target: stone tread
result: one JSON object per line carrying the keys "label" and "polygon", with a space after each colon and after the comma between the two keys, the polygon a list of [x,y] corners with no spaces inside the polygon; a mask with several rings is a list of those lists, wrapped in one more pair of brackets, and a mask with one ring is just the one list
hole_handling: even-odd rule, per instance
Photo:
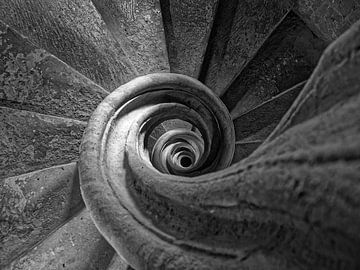
{"label": "stone tread", "polygon": [[16,0],[12,1],[0,1],[0,16],[4,22],[10,25],[29,38],[40,47],[51,53],[109,91],[111,91],[133,78],[137,76],[137,72],[125,54],[119,43],[115,40],[107,28],[100,15],[90,0],[61,0],[57,1],[49,0],[38,1],[28,0]]}
{"label": "stone tread", "polygon": [[87,210],[83,210],[61,227],[48,238],[38,245],[25,255],[12,262],[5,270],[21,270],[25,269],[30,270],[56,270],[60,269],[77,270],[95,270],[106,269],[110,262],[114,254],[114,250],[100,234],[91,219],[89,212]]}
{"label": "stone tread", "polygon": [[120,255],[115,254],[107,269],[105,270],[134,270],[124,259],[119,256]]}
{"label": "stone tread", "polygon": [[318,38],[294,12],[289,12],[282,22],[266,41],[260,50],[239,75],[232,83],[225,94],[221,98],[233,115],[240,115],[256,106],[286,90],[296,84],[308,79],[316,65],[326,45],[322,40]]}
{"label": "stone tread", "polygon": [[308,82],[304,87],[299,96],[271,135],[269,136],[268,140],[272,140],[291,127],[306,121],[317,115],[326,112],[332,107],[342,103],[348,99],[353,99],[359,92],[360,75],[359,71],[360,53],[360,20],[355,24],[338,39],[325,50],[318,64]]}
{"label": "stone tread", "polygon": [[110,0],[106,1],[102,0],[92,0],[92,1],[115,38],[119,43],[130,60],[134,65],[139,75],[143,75],[151,73],[162,72],[169,72],[170,70],[168,59],[167,50],[160,4],[160,0],[149,0],[145,1],[129,0],[122,1]]}
{"label": "stone tread", "polygon": [[236,163],[243,159],[247,157],[254,151],[262,144],[262,141],[258,140],[254,140],[256,141],[240,142],[236,142],[234,156],[232,162],[232,164]]}
{"label": "stone tread", "polygon": [[8,264],[13,260],[25,253],[32,247],[44,239],[51,233],[66,222],[79,210],[84,207],[81,195],[77,168],[76,163],[71,163],[33,172],[5,179],[0,182],[0,268]]}
{"label": "stone tread", "polygon": [[290,107],[305,85],[306,81],[298,84],[284,92],[269,100],[263,103],[251,110],[239,116],[235,117],[233,121],[235,129],[236,140],[244,142],[250,140],[250,141],[257,140],[265,140],[266,138],[276,126],[280,121],[283,116]]}
{"label": "stone tread", "polygon": [[198,78],[202,62],[205,54],[208,41],[215,16],[218,3],[218,0],[162,0],[162,9],[165,22],[165,28],[171,72],[183,74],[196,78]]}
{"label": "stone tread", "polygon": [[252,152],[256,150],[275,128],[278,124],[283,116],[290,107],[305,85],[306,81],[298,84],[268,101],[261,104],[255,108],[237,117],[234,121],[236,140],[236,144],[234,156],[232,163],[235,163],[249,156]]}
{"label": "stone tread", "polygon": [[253,57],[269,36],[290,10],[292,6],[289,1],[248,0],[244,1],[230,0],[232,1],[223,1],[219,3],[218,12],[211,35],[206,56],[206,62],[200,78],[207,86],[220,96],[224,93],[229,85]]}
{"label": "stone tread", "polygon": [[360,19],[360,2],[357,0],[343,0],[339,1],[325,0],[297,0],[294,10],[307,24],[312,30],[314,32],[328,43],[333,41]]}
{"label": "stone tread", "polygon": [[0,107],[0,179],[54,166],[72,162],[78,160],[78,150],[82,136],[86,123],[80,121],[39,114],[32,112]]}
{"label": "stone tread", "polygon": [[37,47],[26,38],[0,21],[0,105],[46,114],[83,120],[87,120],[98,104],[102,100],[107,96],[108,92],[88,79],[60,60],[47,52]]}

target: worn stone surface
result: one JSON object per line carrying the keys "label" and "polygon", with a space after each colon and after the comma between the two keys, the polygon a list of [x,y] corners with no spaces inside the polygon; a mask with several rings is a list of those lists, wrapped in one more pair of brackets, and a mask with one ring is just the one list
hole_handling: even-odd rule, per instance
{"label": "worn stone surface", "polygon": [[162,124],[166,131],[176,129],[191,129],[192,127],[191,123],[184,121],[180,119],[171,119],[173,120],[168,120],[163,122]]}
{"label": "worn stone surface", "polygon": [[115,254],[108,267],[106,270],[134,270],[124,259],[119,256],[120,255]]}
{"label": "worn stone surface", "polygon": [[[249,158],[226,170],[194,179],[178,181],[154,178],[148,182],[148,175],[143,175],[142,181],[153,186],[150,190],[137,182],[139,198],[146,207],[143,214],[165,232],[181,239],[183,245],[200,247],[203,252],[187,254],[178,252],[177,245],[170,241],[158,244],[154,239],[142,255],[149,251],[153,258],[166,257],[161,262],[163,266],[178,268],[183,265],[191,266],[198,262],[200,267],[208,261],[207,268],[223,269],[226,262],[228,269],[238,269],[242,267],[252,269],[338,269],[340,264],[343,269],[358,269],[360,262],[358,257],[360,216],[358,209],[360,204],[358,182],[360,171],[359,161],[360,155],[359,111],[360,97],[358,93],[350,99],[343,95],[343,101],[330,110],[286,131],[273,142],[258,148],[257,155]],[[169,259],[183,255],[189,260],[178,261]],[[206,249],[217,253],[206,260]],[[146,265],[155,265],[155,261],[148,259]],[[152,253],[151,244],[158,248]],[[218,255],[226,253],[226,259]],[[140,225],[138,231],[144,228]]]}
{"label": "worn stone surface", "polygon": [[243,159],[247,157],[258,148],[262,141],[258,140],[254,140],[256,141],[238,142],[236,143],[234,156],[233,159],[232,164],[236,163]]}
{"label": "worn stone surface", "polygon": [[359,67],[360,57],[360,20],[342,35],[342,36],[326,49],[310,79],[294,104],[283,118],[274,132],[269,139],[270,141],[287,129],[295,125],[308,120],[315,115],[325,112],[337,104],[341,104],[345,100],[353,97],[359,93],[359,85],[360,71]]}
{"label": "worn stone surface", "polygon": [[159,0],[146,0],[148,1],[134,0],[117,1],[115,0],[92,0],[115,39],[117,40],[140,75],[158,72],[170,72],[163,23]]}
{"label": "worn stone surface", "polygon": [[[360,22],[326,50],[313,74],[280,125],[278,134],[261,145],[247,158],[224,170],[191,178],[175,176],[158,172],[137,150],[138,133],[136,128],[128,133],[133,121],[140,126],[149,119],[139,118],[145,107],[138,108],[113,122],[113,107],[122,105],[128,100],[123,91],[115,92],[103,103],[88,128],[82,147],[80,167],[82,192],[94,219],[101,231],[118,251],[125,251],[123,257],[138,269],[273,269],[360,269],[360,190],[359,186],[360,166],[360,81],[359,70]],[[110,119],[113,129],[104,136],[105,124]],[[123,149],[115,149],[119,138],[125,143]],[[108,147],[103,153],[99,150],[105,139]]]}
{"label": "worn stone surface", "polygon": [[0,267],[3,267],[37,243],[44,239],[54,230],[68,221],[77,210],[84,207],[81,196],[79,185],[78,173],[75,162],[42,170],[1,180],[0,185]]}
{"label": "worn stone surface", "polygon": [[357,0],[297,0],[294,9],[314,32],[328,43],[335,40],[338,37],[353,24],[360,19],[360,2]]}
{"label": "worn stone surface", "polygon": [[167,120],[163,122],[153,130],[149,137],[148,148],[150,152],[151,152],[157,140],[166,132],[170,130],[179,129],[184,129],[191,130],[193,126],[189,123],[185,121],[178,119],[170,119],[172,120]]}
{"label": "worn stone surface", "polygon": [[[248,159],[226,170],[192,179],[174,179],[161,175],[143,174],[141,179],[120,174],[131,193],[127,199],[136,201],[135,207],[126,209],[124,215],[110,215],[104,218],[102,233],[110,231],[112,226],[131,221],[133,226],[124,227],[124,231],[115,230],[115,236],[108,238],[127,246],[131,254],[123,254],[146,268],[159,269],[240,269],[359,269],[360,230],[359,202],[360,194],[358,186],[360,172],[359,97],[359,25],[355,33],[327,51],[319,66],[302,93],[273,136]],[[84,126],[81,122],[3,108],[0,112],[0,175],[13,175],[66,160],[76,160],[78,135]],[[73,165],[69,169],[58,173],[48,171],[55,178],[52,186],[41,188],[46,178],[40,178],[41,184],[33,183],[37,173],[8,178],[0,182],[0,223],[6,234],[4,243],[12,242],[11,249],[16,253],[29,244],[29,238],[46,234],[54,224],[46,221],[45,216],[52,217],[55,223],[72,214],[63,200],[69,201],[70,186],[64,182]],[[9,269],[99,269],[127,267],[100,235],[86,212],[82,212],[30,252],[15,261]],[[274,128],[274,122],[267,125],[272,119],[256,108],[252,112],[265,119],[259,122],[260,130],[253,129],[252,135],[238,133],[248,141],[237,143],[235,158],[240,159],[249,155],[262,141],[249,141],[249,138],[262,138]],[[262,81],[263,85],[276,93],[294,81],[281,74],[282,82],[271,79]],[[273,110],[276,117],[284,108],[275,108],[278,96],[270,106],[270,101],[264,105],[267,110]],[[99,186],[99,200],[111,195]],[[28,68],[19,64],[21,57],[12,63],[21,70]],[[59,203],[59,220],[51,207]],[[331,15],[324,21],[339,21]],[[244,113],[250,121],[255,120],[250,114]],[[15,234],[20,238],[15,241],[11,239]],[[92,215],[101,214],[105,207]],[[33,206],[34,201],[42,204]],[[356,12],[350,12],[353,19]],[[26,239],[23,247],[21,239]],[[0,244],[0,257],[3,251]]]}
{"label": "worn stone surface", "polygon": [[243,1],[232,0],[230,1],[220,1],[218,14],[212,31],[204,65],[200,79],[209,87],[219,95],[223,94],[230,83],[241,71],[252,58],[265,41],[287,13],[291,7],[288,1],[247,0]]}
{"label": "worn stone surface", "polygon": [[[215,95],[212,91],[197,81],[187,76],[171,73],[169,74],[153,74],[138,78],[119,88],[108,96],[99,106],[95,114],[91,117],[83,138],[81,146],[80,170],[82,194],[87,207],[93,211],[92,216],[97,226],[119,253],[123,253],[127,261],[136,269],[166,269],[159,264],[148,266],[144,264],[147,254],[156,260],[160,257],[147,252],[151,247],[153,238],[149,232],[158,229],[150,225],[151,229],[145,228],[141,231],[137,230],[137,226],[132,226],[132,222],[139,217],[128,213],[126,209],[130,208],[137,212],[136,202],[127,189],[127,184],[134,185],[131,181],[137,179],[128,172],[128,161],[133,162],[133,168],[139,169],[151,166],[149,177],[154,173],[167,178],[172,176],[178,179],[178,175],[191,175],[195,170],[199,174],[203,171],[209,171],[227,167],[232,161],[235,139],[231,118],[226,108]],[[162,166],[157,167],[153,154],[149,161],[148,151],[139,146],[137,140],[142,140],[142,135],[146,136],[146,127],[161,120],[176,118],[186,121],[191,121],[201,132],[204,138],[200,138],[195,132],[182,129],[164,134],[156,148],[160,162],[169,163]],[[178,156],[187,151],[190,165],[177,166]],[[106,140],[106,150],[101,152],[97,144]],[[135,247],[140,240],[147,239],[142,247]],[[111,125],[113,126],[107,133],[101,132]],[[141,221],[148,225],[148,221],[140,217]],[[116,235],[107,234],[114,229]],[[196,263],[192,269],[200,269]],[[106,166],[106,175],[101,173]],[[94,160],[105,160],[100,164]],[[120,117],[113,117],[115,111]],[[168,176],[165,171],[174,174]],[[170,134],[175,137],[165,137]],[[221,163],[216,162],[221,159]]]}
{"label": "worn stone surface", "polygon": [[27,36],[41,48],[46,50],[65,62],[83,74],[109,91],[114,89],[137,75],[137,73],[118,42],[116,42],[106,27],[104,22],[90,0],[62,0],[58,1],[46,0],[42,1],[22,0],[16,0],[12,1],[0,1],[0,15],[3,21],[16,29],[21,33]]}
{"label": "worn stone surface", "polygon": [[277,121],[275,121],[268,125],[258,130],[242,140],[240,141],[245,142],[257,140],[265,140],[269,135],[275,129],[279,122],[279,120]]}
{"label": "worn stone surface", "polygon": [[32,270],[57,270],[61,269],[82,270],[95,270],[106,269],[110,262],[114,254],[113,249],[99,233],[96,228],[91,219],[88,211],[84,210],[60,228],[46,240],[34,248],[25,255],[15,260],[6,270],[21,270],[25,269]]}
{"label": "worn stone surface", "polygon": [[56,165],[69,163],[78,159],[78,149],[84,128],[85,128],[85,123],[79,121],[49,116],[26,111],[16,110],[0,107],[0,179],[6,177],[12,176]]}
{"label": "worn stone surface", "polygon": [[83,76],[63,62],[45,51],[36,47],[27,39],[9,28],[0,21],[0,105],[47,114],[72,118],[82,120],[87,120],[89,116],[99,103],[108,93],[102,88]]}
{"label": "worn stone surface", "polygon": [[251,110],[239,116],[235,117],[234,122],[235,132],[237,141],[248,141],[259,140],[264,141],[270,133],[276,126],[280,121],[283,116],[293,103],[299,93],[303,88],[306,82],[302,82],[286,91],[271,99]]}
{"label": "worn stone surface", "polygon": [[171,72],[183,74],[196,78],[198,77],[206,49],[210,33],[218,4],[218,0],[161,0],[162,4],[162,10],[164,18],[169,57]]}
{"label": "worn stone surface", "polygon": [[234,116],[237,116],[251,109],[276,95],[305,80],[310,76],[325,47],[324,42],[315,36],[300,18],[295,13],[291,12],[288,15],[272,34],[254,58],[231,85],[225,94],[222,99]]}

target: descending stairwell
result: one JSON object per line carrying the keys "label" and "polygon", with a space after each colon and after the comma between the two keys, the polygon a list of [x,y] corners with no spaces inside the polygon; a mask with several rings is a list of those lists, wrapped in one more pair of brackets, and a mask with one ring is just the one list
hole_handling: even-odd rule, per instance
{"label": "descending stairwell", "polygon": [[[0,269],[260,269],[357,269],[360,264],[356,253],[359,248],[357,202],[359,167],[359,23],[338,40],[360,17],[360,4],[356,1],[281,1],[251,0],[241,1],[145,0],[104,1],[98,0],[13,0],[0,3]],[[144,132],[148,144],[139,156],[149,155],[152,162],[138,163],[137,151],[128,151],[142,140],[129,137],[124,145],[124,164],[110,163],[112,151],[106,150],[105,160],[130,176],[123,177],[121,193],[107,194],[107,184],[99,191],[89,178],[93,171],[103,167],[88,161],[92,148],[86,143],[99,133],[97,128],[108,123],[99,121],[110,104],[120,111],[114,104],[142,80],[154,83],[147,98],[141,97],[135,102],[129,93],[127,118],[156,126],[150,135]],[[196,149],[195,155],[180,156],[179,162],[186,170],[165,169],[165,173],[196,176],[188,179],[157,173],[167,167],[162,151],[166,147],[165,136],[181,129],[180,139]],[[130,206],[121,212],[115,204],[103,211],[99,209],[115,198],[123,201],[119,204]],[[207,161],[199,161],[199,170],[190,171],[198,153],[210,153]],[[167,72],[186,74],[204,83],[208,88],[185,78]],[[129,83],[132,79],[150,73],[160,73]],[[137,125],[125,125],[127,130],[135,132]],[[164,119],[158,123],[149,124],[156,116]],[[156,171],[147,171],[149,164],[155,164]],[[79,147],[83,139],[82,154],[79,162]],[[170,88],[164,95],[154,92]],[[143,106],[144,111],[136,111],[136,106]],[[155,81],[163,83],[158,90]],[[212,173],[198,176],[200,172]]]}

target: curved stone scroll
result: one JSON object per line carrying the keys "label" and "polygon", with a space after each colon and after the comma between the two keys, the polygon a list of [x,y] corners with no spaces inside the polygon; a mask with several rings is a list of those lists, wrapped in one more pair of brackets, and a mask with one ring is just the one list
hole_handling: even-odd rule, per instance
{"label": "curved stone scroll", "polygon": [[[86,204],[98,229],[112,245],[135,269],[360,269],[360,229],[360,53],[360,24],[358,23],[327,50],[304,90],[280,125],[267,141],[250,157],[228,168],[233,153],[234,135],[232,124],[224,107],[208,89],[196,81],[180,75],[158,74],[142,77],[124,85],[107,97],[93,114],[83,138],[81,149],[80,169],[82,193]],[[182,119],[197,127],[190,130],[175,130],[160,136],[152,151],[147,145],[149,134],[164,119]],[[351,78],[351,83],[344,82],[338,90],[328,86],[339,85],[339,76],[346,74]],[[318,97],[322,97],[327,101],[324,107]]]}

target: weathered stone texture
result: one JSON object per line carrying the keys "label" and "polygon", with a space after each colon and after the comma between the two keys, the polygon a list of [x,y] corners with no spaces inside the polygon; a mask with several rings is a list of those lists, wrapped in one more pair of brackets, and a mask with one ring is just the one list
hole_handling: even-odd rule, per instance
{"label": "weathered stone texture", "polygon": [[159,0],[149,0],[145,1],[135,0],[126,0],[122,1],[110,0],[91,0],[97,9],[111,32],[131,61],[134,65],[139,75],[143,75],[158,72],[170,72],[163,23]]}
{"label": "weathered stone texture", "polygon": [[125,260],[116,254],[115,254],[112,260],[107,269],[108,270],[134,270]]}
{"label": "weathered stone texture", "polygon": [[85,123],[79,121],[48,116],[30,112],[10,109],[0,107],[0,178],[12,176],[56,165],[69,163],[78,159],[78,149],[84,128],[85,128]]}
{"label": "weathered stone texture", "polygon": [[299,96],[295,103],[283,118],[276,130],[269,140],[275,137],[282,132],[290,127],[305,121],[312,117],[328,110],[332,107],[343,102],[359,93],[360,77],[360,68],[359,70],[360,54],[359,48],[360,40],[360,20],[351,29],[346,32],[337,40],[326,49],[310,79]]}
{"label": "weathered stone texture", "polygon": [[45,241],[38,245],[25,255],[15,260],[9,268],[12,270],[21,270],[25,269],[32,270],[57,270],[61,269],[78,270],[94,270],[105,269],[109,264],[114,253],[114,251],[104,238],[102,237],[93,223],[87,210],[83,210],[76,216],[60,228]]}
{"label": "weathered stone texture", "polygon": [[162,0],[162,9],[165,22],[165,26],[171,72],[184,74],[196,78],[198,77],[206,49],[210,33],[218,4],[218,0]]}
{"label": "weathered stone texture", "polygon": [[[308,78],[325,44],[337,38],[351,23],[360,18],[360,3],[355,0],[243,0],[222,0],[204,61],[205,49],[218,0],[160,0],[164,17],[171,70],[197,77],[202,64],[201,78],[220,95],[232,113],[236,134],[234,165],[227,169],[193,178],[183,178],[159,173],[135,151],[138,137],[124,139],[128,132],[147,109],[123,116],[125,124],[110,139],[115,154],[93,171],[103,153],[84,156],[82,171],[82,190],[91,213],[83,208],[75,163],[85,123],[71,118],[85,120],[107,92],[48,52],[53,53],[110,91],[138,74],[168,70],[158,0],[143,1],[139,0],[15,0],[0,2],[0,17],[36,42],[39,47],[0,23],[0,104],[11,108],[0,107],[0,227],[0,268],[45,270],[60,269],[85,270],[91,269],[128,270],[132,269],[113,249],[106,240],[111,241],[121,255],[139,269],[320,269],[360,269],[360,33],[360,22],[326,50],[315,71],[306,84],[293,85]],[[189,101],[195,111],[215,108],[205,122],[215,115],[221,119],[212,126],[221,127],[212,140],[229,134],[217,150],[227,157],[234,139],[231,120],[226,109],[210,102],[217,99],[205,99],[203,109],[197,102]],[[149,136],[150,145],[167,130],[181,127],[191,129],[191,125],[173,120],[164,122]],[[84,152],[99,149],[101,132],[92,126],[87,133],[90,139],[83,144]],[[119,96],[113,95],[93,120],[103,129],[105,122],[100,112],[112,112]],[[102,168],[116,180],[95,183],[103,177]]]}
{"label": "weathered stone texture", "polygon": [[80,193],[78,173],[75,163],[72,163],[5,179],[0,181],[0,267],[4,267],[17,257],[37,243],[44,239],[54,230],[64,223],[68,221],[77,210],[84,207]]}
{"label": "weathered stone texture", "polygon": [[136,71],[122,49],[118,42],[115,41],[95,8],[90,0],[61,0],[57,1],[47,0],[42,1],[22,0],[15,0],[13,1],[4,1],[0,2],[0,15],[4,22],[15,28],[21,33],[27,36],[41,48],[46,50],[65,62],[95,82],[99,84],[109,91],[114,89],[137,75]]}
{"label": "weathered stone texture", "polygon": [[253,59],[240,74],[236,80],[231,85],[222,99],[232,113],[234,117],[238,116],[245,112],[288,89],[296,84],[308,79],[317,63],[325,46],[324,42],[315,36],[300,18],[295,13],[290,12],[268,39]]}
{"label": "weathered stone texture", "polygon": [[262,141],[258,141],[254,140],[256,141],[252,141],[242,142],[236,143],[234,156],[233,159],[232,164],[236,163],[243,159],[247,157],[258,148]]}
{"label": "weathered stone texture", "polygon": [[[360,190],[359,186],[360,166],[360,72],[360,21],[326,50],[314,72],[274,134],[256,149],[254,153],[242,161],[224,170],[191,178],[175,176],[158,172],[137,150],[138,134],[136,128],[131,132],[126,132],[144,111],[139,109],[123,115],[113,126],[112,133],[104,134],[105,122],[113,116],[115,104],[120,107],[127,99],[119,89],[103,103],[89,126],[83,142],[80,167],[82,190],[93,217],[101,231],[119,252],[124,251],[124,255],[131,264],[140,269],[288,269],[360,269]],[[318,50],[304,56],[311,64]],[[103,152],[99,151],[106,137],[108,149]],[[120,138],[124,141],[122,149],[114,147]],[[229,123],[217,122],[225,130]],[[300,34],[312,33],[307,27]],[[284,81],[287,77],[286,72],[280,74]],[[296,46],[303,48],[302,38]],[[148,119],[142,119],[137,122],[139,126]],[[219,108],[215,113],[227,114]],[[310,49],[314,40],[310,34]],[[278,81],[279,85],[290,82]],[[100,173],[103,169],[107,174]]]}
{"label": "weathered stone texture", "polygon": [[60,60],[43,50],[30,43],[28,39],[23,37],[0,22],[0,105],[47,114],[72,118],[86,121],[99,102],[109,93],[86,78]]}
{"label": "weathered stone texture", "polygon": [[290,107],[304,86],[306,82],[302,82],[286,91],[271,99],[251,110],[237,117],[233,120],[234,124],[236,137],[236,141],[248,141],[259,140],[264,141],[269,134],[276,126],[280,121],[283,116]]}
{"label": "weathered stone texture", "polygon": [[230,1],[220,1],[219,6],[218,16],[214,24],[214,28],[212,31],[209,47],[207,51],[206,60],[200,79],[211,89],[219,95],[223,94],[230,83],[241,71],[252,58],[264,42],[290,9],[291,5],[286,1],[279,1],[253,0],[239,1],[234,0]]}
{"label": "weathered stone texture", "polygon": [[315,33],[329,43],[338,37],[353,24],[360,19],[360,2],[357,0],[297,0],[294,9]]}

